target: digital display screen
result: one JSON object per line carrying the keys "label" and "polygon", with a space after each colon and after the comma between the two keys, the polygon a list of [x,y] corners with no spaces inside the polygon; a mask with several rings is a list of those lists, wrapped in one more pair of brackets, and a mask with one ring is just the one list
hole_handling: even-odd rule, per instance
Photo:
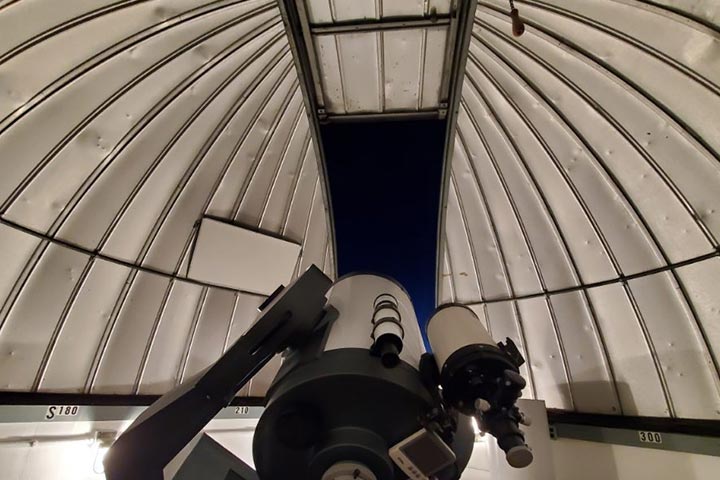
{"label": "digital display screen", "polygon": [[420,470],[423,475],[428,476],[438,471],[454,461],[454,458],[448,455],[446,448],[437,442],[441,441],[427,434],[421,436],[400,448],[403,454]]}

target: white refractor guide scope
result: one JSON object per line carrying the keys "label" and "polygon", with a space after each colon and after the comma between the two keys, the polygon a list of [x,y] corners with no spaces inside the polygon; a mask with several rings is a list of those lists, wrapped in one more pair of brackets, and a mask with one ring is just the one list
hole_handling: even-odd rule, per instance
{"label": "white refractor guide scope", "polygon": [[504,344],[495,342],[476,314],[469,308],[462,305],[451,304],[440,307],[427,323],[427,335],[439,372],[439,383],[442,389],[443,400],[450,406],[467,415],[475,417],[481,430],[496,437],[500,448],[506,453],[506,458],[511,467],[522,468],[527,466],[533,461],[533,454],[526,442],[519,424],[529,425],[529,420],[519,410],[515,404],[526,384],[525,380],[519,373],[519,367],[525,362],[513,341],[508,338]]}

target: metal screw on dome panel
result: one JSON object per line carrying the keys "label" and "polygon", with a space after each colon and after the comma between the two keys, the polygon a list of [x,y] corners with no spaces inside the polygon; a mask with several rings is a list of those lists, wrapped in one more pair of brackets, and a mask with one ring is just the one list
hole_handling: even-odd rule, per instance
{"label": "metal screw on dome panel", "polygon": [[522,412],[520,412],[520,418],[519,423],[528,427],[532,425],[532,421],[531,417],[528,416]]}
{"label": "metal screw on dome panel", "polygon": [[489,402],[484,399],[480,398],[477,398],[474,403],[474,407],[479,411],[484,413],[490,410],[491,406]]}

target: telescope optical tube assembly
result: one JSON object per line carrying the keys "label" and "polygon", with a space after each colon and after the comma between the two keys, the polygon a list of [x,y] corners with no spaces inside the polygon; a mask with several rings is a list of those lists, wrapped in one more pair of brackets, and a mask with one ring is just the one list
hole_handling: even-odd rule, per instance
{"label": "telescope optical tube assembly", "polygon": [[467,415],[475,417],[481,430],[491,433],[496,438],[500,447],[506,454],[506,459],[511,466],[521,468],[529,465],[534,457],[518,424],[530,424],[528,419],[514,405],[526,383],[518,371],[524,360],[514,343],[508,338],[504,344],[495,342],[476,314],[466,306],[452,304],[439,308],[427,323],[427,334],[437,365],[443,400],[449,405]]}

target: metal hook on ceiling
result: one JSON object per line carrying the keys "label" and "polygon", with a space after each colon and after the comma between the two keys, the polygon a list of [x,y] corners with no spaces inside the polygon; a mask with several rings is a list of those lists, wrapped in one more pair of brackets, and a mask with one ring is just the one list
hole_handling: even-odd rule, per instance
{"label": "metal hook on ceiling", "polygon": [[512,24],[512,32],[513,36],[518,37],[522,35],[525,31],[525,27],[524,23],[521,18],[518,10],[515,6],[513,0],[509,0],[510,10],[510,16]]}

